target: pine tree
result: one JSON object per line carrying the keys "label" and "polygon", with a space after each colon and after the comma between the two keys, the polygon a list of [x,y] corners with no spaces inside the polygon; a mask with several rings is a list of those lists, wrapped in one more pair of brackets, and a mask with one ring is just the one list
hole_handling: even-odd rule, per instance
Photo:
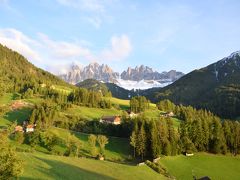
{"label": "pine tree", "polygon": [[143,121],[140,129],[140,130],[138,134],[137,149],[136,148],[138,155],[141,155],[142,161],[146,150],[146,142],[147,138],[146,137],[146,133],[144,128],[144,124]]}
{"label": "pine tree", "polygon": [[34,124],[35,122],[36,114],[36,110],[35,108],[32,112],[32,113],[29,120],[29,124]]}
{"label": "pine tree", "polygon": [[226,149],[226,142],[223,132],[222,126],[220,120],[218,118],[214,118],[213,121],[213,127],[211,143],[211,151],[214,153],[221,153],[225,151]]}
{"label": "pine tree", "polygon": [[155,159],[156,158],[161,154],[161,147],[160,140],[158,135],[158,131],[156,126],[156,122],[155,121],[151,121],[151,130],[150,128],[151,136],[151,145],[152,155]]}
{"label": "pine tree", "polygon": [[134,151],[133,155],[134,153],[134,157],[135,159],[135,154],[137,142],[137,136],[135,131],[132,131],[132,133],[130,137],[130,144],[133,148],[133,153]]}
{"label": "pine tree", "polygon": [[228,149],[231,151],[229,152],[233,152],[233,145],[234,139],[233,132],[232,134],[230,123],[232,122],[228,121],[224,121],[223,124],[223,128],[224,134],[226,141],[226,145],[227,143]]}

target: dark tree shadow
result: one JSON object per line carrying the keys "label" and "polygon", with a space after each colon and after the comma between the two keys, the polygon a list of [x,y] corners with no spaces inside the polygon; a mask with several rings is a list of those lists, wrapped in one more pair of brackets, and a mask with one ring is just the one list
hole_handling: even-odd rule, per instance
{"label": "dark tree shadow", "polygon": [[23,121],[27,120],[30,115],[31,111],[31,109],[27,108],[22,108],[20,109],[7,112],[4,116],[4,118],[11,122],[14,122],[16,119],[17,121],[20,125]]}
{"label": "dark tree shadow", "polygon": [[[51,160],[38,157],[35,156],[33,157],[44,162],[45,163],[46,163],[52,168],[48,169],[43,168],[45,167],[38,166],[36,169],[40,172],[47,175],[50,178],[56,179],[73,180],[89,179],[94,180],[104,179],[109,180],[113,180],[114,178],[101,174],[94,172],[94,168],[93,171],[86,170],[79,167],[55,160]],[[20,178],[23,179],[35,179],[36,178],[23,177]],[[41,177],[35,177],[37,178],[36,179],[40,178],[41,180]]]}

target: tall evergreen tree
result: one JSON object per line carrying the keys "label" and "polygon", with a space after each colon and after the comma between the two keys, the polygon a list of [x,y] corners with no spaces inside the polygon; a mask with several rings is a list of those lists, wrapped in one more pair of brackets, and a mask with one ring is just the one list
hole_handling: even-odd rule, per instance
{"label": "tall evergreen tree", "polygon": [[142,123],[141,127],[138,134],[137,148],[136,148],[138,155],[140,155],[143,161],[144,154],[145,156],[146,148],[146,141],[147,139],[145,130],[144,125],[144,123]]}

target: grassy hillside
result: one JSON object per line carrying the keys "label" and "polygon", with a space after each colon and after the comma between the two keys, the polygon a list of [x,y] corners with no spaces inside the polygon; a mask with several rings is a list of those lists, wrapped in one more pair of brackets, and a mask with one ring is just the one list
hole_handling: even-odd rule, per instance
{"label": "grassy hillside", "polygon": [[144,179],[142,180],[149,179],[164,179],[164,177],[155,172],[147,166],[135,166],[115,163],[111,162],[94,160],[95,159],[61,157],[59,156],[48,155],[37,153],[32,154],[26,153],[18,153],[25,161],[24,166],[25,166],[25,170],[23,174],[20,179],[57,179],[73,180],[78,179]]}
{"label": "grassy hillside", "polygon": [[19,96],[16,94],[10,93],[7,93],[3,94],[0,98],[0,105],[4,105],[8,104],[12,101],[15,100],[16,96],[17,97]]}
{"label": "grassy hillside", "polygon": [[4,127],[8,126],[11,122],[18,121],[16,122],[20,123],[27,119],[29,116],[31,112],[31,108],[27,107],[26,107],[19,109],[15,110],[11,110],[11,102],[12,104],[18,95],[16,94],[11,93],[7,93],[0,97],[0,106],[4,105],[5,106],[9,107],[9,110],[4,115],[0,116],[0,127]]}
{"label": "grassy hillside", "polygon": [[59,85],[67,87],[74,87],[61,80],[48,72],[34,66],[34,65],[27,61],[27,59],[18,53],[0,44],[0,93],[5,92],[13,91],[18,92],[25,92],[27,88],[39,87],[41,85],[39,84],[52,85]]}
{"label": "grassy hillside", "polygon": [[107,109],[93,108],[85,107],[75,106],[72,108],[68,109],[65,113],[82,117],[83,118],[91,120],[94,119],[98,119],[105,115],[121,115],[121,111],[113,108],[111,109]]}
{"label": "grassy hillside", "polygon": [[[121,161],[125,160],[130,156],[128,155],[132,154],[130,145],[129,144],[129,140],[126,138],[108,137],[109,138],[109,142],[106,146],[106,157],[108,160],[115,161]],[[70,132],[76,136],[80,141],[82,145],[81,152],[84,156],[90,156],[89,151],[88,136],[90,135],[86,134],[77,132],[66,130],[59,128],[52,128],[53,133],[54,132],[61,138],[65,141],[69,132]]]}
{"label": "grassy hillside", "polygon": [[1,116],[0,117],[0,126],[6,126],[10,124],[12,122],[17,121],[19,125],[20,124],[24,121],[27,120],[30,115],[30,114],[32,110],[29,108],[24,108],[20,109],[12,111],[7,112],[5,115]]}
{"label": "grassy hillside", "polygon": [[227,156],[219,155],[215,155],[203,153],[199,153],[191,157],[187,157],[182,155],[178,156],[171,156],[160,159],[160,163],[166,167],[172,175],[176,177],[179,180],[192,180],[193,178],[192,174],[193,174],[199,178],[199,177],[208,176],[212,179],[215,180],[227,180],[232,179],[230,180],[235,180],[239,179],[240,175],[240,157]]}

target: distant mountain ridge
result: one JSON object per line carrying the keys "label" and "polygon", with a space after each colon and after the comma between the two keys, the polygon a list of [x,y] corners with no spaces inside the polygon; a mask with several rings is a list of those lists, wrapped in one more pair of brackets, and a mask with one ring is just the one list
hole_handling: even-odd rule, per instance
{"label": "distant mountain ridge", "polygon": [[137,66],[133,69],[129,67],[127,70],[122,72],[121,74],[121,78],[124,80],[131,80],[135,81],[146,80],[151,80],[164,81],[169,80],[174,81],[178,79],[184,75],[182,72],[177,72],[176,70],[172,70],[168,72],[164,72],[160,73],[156,71],[153,71],[153,69],[148,67],[149,66],[140,65],[142,66]]}
{"label": "distant mountain ridge", "polygon": [[113,71],[108,65],[103,65],[105,64],[100,65],[97,63],[90,63],[89,65],[82,68],[75,64],[72,64],[70,68],[70,71],[65,74],[58,76],[67,82],[72,84],[76,84],[87,79],[95,79],[99,81],[108,82],[112,82],[119,77],[119,73]]}
{"label": "distant mountain ridge", "polygon": [[138,67],[132,68],[129,67],[127,70],[122,72],[121,74],[112,70],[109,66],[104,64],[100,65],[96,62],[88,65],[82,68],[75,64],[72,64],[69,71],[65,74],[61,74],[59,77],[67,82],[72,84],[76,84],[87,79],[95,79],[107,83],[114,83],[121,87],[128,89],[136,88],[135,89],[141,88],[162,87],[166,85],[170,84],[184,75],[182,72],[177,72],[176,70],[172,70],[168,72],[164,72],[160,73],[147,66],[142,65]]}

